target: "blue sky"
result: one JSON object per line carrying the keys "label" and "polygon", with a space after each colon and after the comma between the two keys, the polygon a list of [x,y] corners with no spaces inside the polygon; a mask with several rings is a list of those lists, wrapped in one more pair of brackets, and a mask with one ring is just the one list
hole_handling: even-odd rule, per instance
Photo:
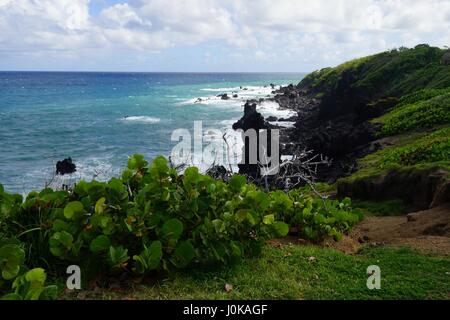
{"label": "blue sky", "polygon": [[317,0],[313,1],[293,0],[128,0],[0,0],[0,70],[135,71],[186,71],[211,72],[220,71],[237,72],[241,71],[254,72],[305,72],[328,66],[336,65],[349,59],[401,46],[411,47],[423,42],[438,46],[450,45],[450,0]]}

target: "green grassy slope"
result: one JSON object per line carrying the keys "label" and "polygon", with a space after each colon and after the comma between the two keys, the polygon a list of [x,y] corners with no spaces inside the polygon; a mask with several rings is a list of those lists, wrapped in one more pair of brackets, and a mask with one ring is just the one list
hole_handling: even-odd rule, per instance
{"label": "green grassy slope", "polygon": [[387,96],[391,95],[400,96],[422,89],[444,88],[450,86],[450,78],[449,67],[442,64],[441,60],[446,50],[426,45],[419,45],[411,49],[403,48],[349,61],[334,68],[327,68],[311,73],[302,81],[301,86],[309,86],[312,91],[323,92],[327,95],[343,87],[345,80],[352,90],[358,90],[366,94],[367,100],[373,100],[373,96],[380,94]]}
{"label": "green grassy slope", "polygon": [[[116,291],[108,289],[71,294],[65,294],[60,298],[67,299],[214,299],[388,299],[449,299],[450,275],[450,261],[448,257],[427,256],[408,249],[367,248],[357,255],[350,255],[330,249],[313,246],[305,246],[289,245],[278,248],[267,245],[259,259],[247,259],[231,267],[189,270],[175,274],[167,279],[157,281],[152,284],[135,284],[133,288]],[[369,290],[366,285],[367,277],[366,270],[369,265],[378,265],[381,270],[381,290]],[[225,284],[230,284],[234,287],[229,293],[224,290]]]}
{"label": "green grassy slope", "polygon": [[419,45],[411,49],[403,48],[353,60],[333,68],[327,68],[311,73],[299,84],[300,88],[304,89],[322,99],[321,106],[325,114],[333,114],[365,106],[370,103],[386,97],[400,97],[424,89],[440,89],[450,87],[450,66],[443,65],[441,61],[446,51],[442,49],[425,45]]}
{"label": "green grassy slope", "polygon": [[[380,127],[375,138],[386,138],[390,141],[384,149],[371,154],[359,161],[359,171],[348,178],[342,179],[347,182],[362,178],[380,175],[391,169],[433,167],[450,168],[450,66],[441,63],[445,50],[425,45],[420,45],[410,49],[403,48],[349,61],[335,68],[327,68],[308,75],[299,85],[315,96],[322,97],[320,108],[325,117],[329,114],[334,116],[349,112],[356,112]],[[371,108],[378,108],[375,113]],[[370,120],[375,114],[376,118]]]}

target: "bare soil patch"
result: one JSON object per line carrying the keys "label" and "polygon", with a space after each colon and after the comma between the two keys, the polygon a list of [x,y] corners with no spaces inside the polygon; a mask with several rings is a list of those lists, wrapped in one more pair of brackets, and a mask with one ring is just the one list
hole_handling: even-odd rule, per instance
{"label": "bare soil patch", "polygon": [[[446,204],[432,209],[411,213],[401,216],[377,217],[367,217],[355,227],[349,235],[345,236],[339,241],[327,240],[321,245],[328,247],[350,254],[356,254],[364,245],[402,247],[407,246],[425,253],[432,253],[445,256],[450,256],[450,204]],[[290,236],[282,239],[278,239],[270,241],[271,245],[278,247],[290,244],[298,245],[313,244],[297,237]]]}
{"label": "bare soil patch", "polygon": [[438,207],[409,214],[405,216],[385,217],[367,217],[359,224],[354,229],[349,236],[353,240],[361,244],[368,243],[374,245],[408,246],[426,253],[435,253],[441,255],[450,255],[450,205],[444,205]]}

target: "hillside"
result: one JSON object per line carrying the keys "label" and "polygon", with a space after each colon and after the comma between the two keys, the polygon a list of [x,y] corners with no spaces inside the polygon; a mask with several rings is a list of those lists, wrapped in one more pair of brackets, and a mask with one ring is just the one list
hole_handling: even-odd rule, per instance
{"label": "hillside", "polygon": [[448,173],[450,154],[449,128],[450,118],[450,66],[443,60],[446,50],[419,44],[413,49],[402,48],[350,61],[333,68],[328,68],[308,74],[298,85],[281,88],[274,99],[283,107],[297,110],[296,128],[285,132],[287,144],[284,152],[288,153],[298,146],[304,146],[333,159],[332,165],[321,170],[319,180],[336,184],[340,196],[351,196],[364,199],[381,200],[391,198],[401,198],[410,204],[414,203],[416,209],[424,209],[432,204],[438,204],[449,200]]}
{"label": "hillside", "polygon": [[346,111],[351,112],[356,109],[363,108],[380,100],[389,97],[400,97],[422,89],[436,89],[450,87],[450,76],[449,67],[441,63],[446,50],[444,50],[426,45],[419,45],[412,49],[402,48],[347,62],[334,68],[326,68],[308,75],[297,87],[321,98],[321,109],[323,117],[332,117]]}

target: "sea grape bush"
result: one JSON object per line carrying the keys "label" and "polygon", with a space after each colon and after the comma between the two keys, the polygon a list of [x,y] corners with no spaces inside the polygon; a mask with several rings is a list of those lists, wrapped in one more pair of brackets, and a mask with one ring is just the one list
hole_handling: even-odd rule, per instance
{"label": "sea grape bush", "polygon": [[362,219],[362,213],[357,210],[352,210],[351,205],[351,200],[346,197],[343,201],[323,199],[313,194],[312,191],[306,188],[302,190],[296,189],[291,191],[287,194],[283,192],[279,191],[272,193],[272,206],[276,207],[279,211],[283,213],[282,217],[285,222],[302,237],[314,241],[321,241],[332,236],[335,240],[340,240],[343,234],[347,233],[357,223]]}
{"label": "sea grape bush", "polygon": [[351,211],[349,199],[343,202],[318,199],[299,190],[288,193],[280,191],[266,193],[253,184],[248,184],[244,176],[234,175],[227,181],[216,180],[209,176],[199,173],[196,167],[189,168],[180,176],[175,169],[169,168],[166,158],[158,157],[149,165],[142,155],[135,155],[129,158],[127,167],[120,178],[113,178],[107,182],[81,181],[70,192],[45,189],[40,192],[31,192],[24,201],[21,196],[7,194],[0,185],[0,245],[0,263],[2,274],[0,289],[8,293],[12,287],[14,292],[5,298],[50,298],[54,296],[54,286],[46,287],[44,267],[52,274],[61,275],[69,264],[79,264],[87,278],[126,272],[141,275],[205,264],[234,262],[245,256],[258,254],[267,239],[288,235],[290,225],[298,228],[300,234],[312,240],[320,240],[328,236],[338,237],[358,221],[358,215]]}
{"label": "sea grape bush", "polygon": [[47,276],[44,269],[40,268],[36,268],[29,270],[24,266],[25,258],[25,252],[22,248],[20,242],[14,239],[2,239],[0,242],[0,267],[1,271],[0,278],[0,289],[7,288],[7,291],[12,291],[0,297],[3,300],[27,300],[50,299],[55,299],[57,296],[58,290],[55,285],[45,286],[45,282]]}

